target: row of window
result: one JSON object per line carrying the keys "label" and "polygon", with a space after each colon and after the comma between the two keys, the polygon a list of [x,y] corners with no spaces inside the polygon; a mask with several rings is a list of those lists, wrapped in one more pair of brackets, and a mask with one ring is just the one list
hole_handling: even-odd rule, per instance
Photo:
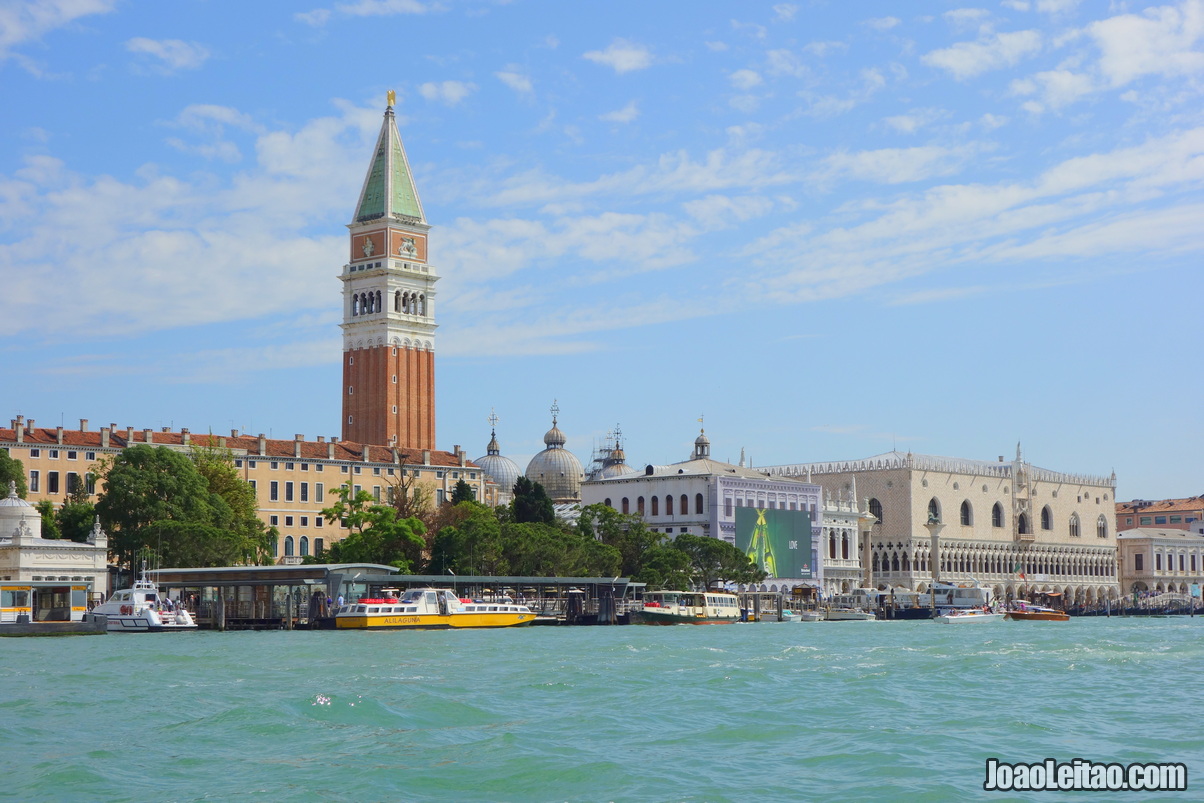
{"label": "row of window", "polygon": [[[310,539],[306,536],[302,536],[295,542],[293,536],[289,535],[284,537],[284,556],[291,557],[297,554],[303,557],[310,555]],[[316,537],[313,541],[314,555],[319,556],[324,552],[324,539]],[[276,553],[276,545],[274,545],[273,554],[274,557],[279,557]],[[296,551],[299,546],[299,552]]]}
{"label": "row of window", "polygon": [[[252,469],[256,469],[258,461],[254,459],[248,459],[246,462],[246,467]],[[284,470],[295,470],[298,465],[294,462],[284,462]],[[278,470],[282,461],[276,461],[269,461],[271,470]],[[310,471],[310,463],[306,462],[299,463],[301,471]],[[317,472],[324,472],[324,465],[320,463],[314,463],[314,470]],[[235,460],[235,466],[240,468],[244,466],[244,460],[240,458]],[[346,474],[345,465],[343,469]]]}
{"label": "row of window", "polygon": [[[426,316],[426,306],[425,294],[398,291],[394,293],[393,311],[397,313]],[[382,291],[378,290],[352,295],[352,316],[366,315],[384,311]]]}
{"label": "row of window", "polygon": [[[974,526],[973,508],[969,501],[965,500],[960,505],[960,523],[964,526]],[[1001,528],[1005,526],[1005,513],[1001,503],[996,502],[992,508],[992,527]],[[1043,531],[1051,531],[1054,525],[1052,508],[1045,506],[1040,512],[1040,526]],[[934,496],[928,504],[928,519],[939,522],[943,520],[939,501]],[[1077,513],[1072,513],[1067,526],[1071,537],[1081,537],[1080,519]],[[1018,532],[1022,534],[1032,534],[1032,525],[1027,514],[1021,513],[1018,520]],[[1101,513],[1097,519],[1097,537],[1108,538],[1108,526],[1107,517]],[[881,523],[881,505],[877,504],[879,513],[875,513]],[[876,500],[871,500],[871,513],[873,513]]]}
{"label": "row of window", "polygon": [[[789,502],[773,500],[765,501],[750,498],[746,500],[738,497],[734,501],[734,507],[747,507],[760,508],[790,510],[808,510],[806,503],[800,504],[793,501]],[[726,518],[731,518],[733,514],[733,502],[732,498],[725,498],[724,503],[724,513]],[[816,504],[810,504],[809,511],[814,521],[816,514]]]}
{"label": "row of window", "polygon": [[[1114,573],[1114,564],[1112,560],[1074,561],[1064,559],[1036,560],[1030,559],[1020,562],[1011,557],[993,554],[952,556],[941,553],[941,571],[974,574],[1018,574],[1022,572],[1027,577],[1043,574],[1055,576],[1082,576],[1111,577]],[[924,573],[929,571],[929,554],[917,553],[912,562],[907,552],[887,554],[873,553],[871,567],[873,572],[913,572]]]}
{"label": "row of window", "polygon": [[[1186,523],[1190,524],[1198,520],[1193,516],[1187,516],[1186,519],[1183,515],[1159,516],[1143,516],[1139,518],[1139,526],[1154,525],[1179,524]],[[1126,522],[1131,525],[1133,521],[1132,517],[1127,517]]]}
{"label": "row of window", "polygon": [[[362,474],[363,466],[349,466],[344,464],[340,466],[342,473]],[[298,464],[294,462],[283,462],[284,470],[290,471],[295,470]],[[383,475],[390,476],[395,476],[397,470],[393,467],[384,467]],[[382,466],[372,466],[372,472],[373,476],[382,476]],[[281,461],[270,461],[270,468],[277,471],[280,467]],[[246,460],[247,468],[254,469],[257,465],[257,460]],[[302,462],[299,465],[301,471],[310,471],[310,463]],[[477,479],[477,472],[464,472],[466,477],[473,480]],[[442,480],[445,476],[446,470],[436,470],[436,477]],[[314,466],[315,471],[324,472],[324,465],[317,462]],[[460,471],[451,471],[451,479],[460,479]],[[241,468],[245,462],[241,459],[235,459],[235,465]],[[417,468],[412,471],[413,477],[418,477],[422,474]]]}
{"label": "row of window", "polygon": [[[1184,573],[1197,573],[1197,555],[1193,553],[1189,555],[1178,554],[1178,571]],[[1144,553],[1134,553],[1134,568],[1136,572],[1144,571]],[[1163,553],[1154,553],[1155,561],[1154,571],[1163,571]],[[1175,555],[1167,555],[1166,571],[1176,571],[1174,567],[1175,561]]]}
{"label": "row of window", "polygon": [[[679,498],[678,515],[689,515],[689,496],[682,493]],[[674,516],[674,497],[667,494],[664,498],[665,516]],[[695,497],[695,514],[703,515],[704,503],[704,496],[699,492]],[[660,498],[656,496],[651,496],[651,516],[660,516]],[[645,497],[639,496],[636,500],[636,513],[641,516],[645,515]],[[629,514],[631,504],[629,498],[625,497],[621,499],[620,513]],[[604,499],[604,505],[614,508],[610,498]]]}
{"label": "row of window", "polygon": [[[95,476],[90,473],[81,475],[76,472],[67,472],[65,486],[60,485],[60,471],[46,471],[46,484],[45,494],[57,494],[65,490],[69,494],[77,491],[82,481],[88,495],[95,494]],[[41,485],[42,481],[41,470],[30,470],[28,477],[28,491],[38,493],[42,492]]]}
{"label": "row of window", "polygon": [[[60,459],[60,452],[64,450],[54,449],[47,449],[47,455],[48,459]],[[41,458],[41,448],[33,448],[28,451],[29,458]],[[66,459],[71,460],[77,460],[79,453],[77,450],[66,450]],[[96,452],[89,451],[85,453],[85,460],[92,461],[96,461]]]}
{"label": "row of window", "polygon": [[[284,526],[289,527],[294,526],[294,516],[290,515],[284,515]],[[299,516],[299,526],[304,527],[309,527],[309,516]],[[315,528],[322,528],[324,525],[324,516],[316,516],[314,523]],[[273,526],[278,526],[281,518],[279,515],[270,515],[270,524]]]}

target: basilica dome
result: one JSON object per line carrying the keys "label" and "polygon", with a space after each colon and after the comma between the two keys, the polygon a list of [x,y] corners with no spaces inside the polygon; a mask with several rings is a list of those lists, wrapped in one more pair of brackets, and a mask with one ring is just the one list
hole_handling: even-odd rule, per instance
{"label": "basilica dome", "polygon": [[511,494],[515,484],[521,474],[519,466],[511,459],[501,454],[495,430],[487,447],[487,454],[474,461],[482,470],[488,476],[496,482],[502,494]]}
{"label": "basilica dome", "polygon": [[532,458],[525,472],[527,478],[542,485],[554,504],[580,501],[580,487],[584,477],[583,467],[577,457],[563,447],[566,442],[565,435],[558,427],[554,416],[552,428],[543,436],[546,448]]}

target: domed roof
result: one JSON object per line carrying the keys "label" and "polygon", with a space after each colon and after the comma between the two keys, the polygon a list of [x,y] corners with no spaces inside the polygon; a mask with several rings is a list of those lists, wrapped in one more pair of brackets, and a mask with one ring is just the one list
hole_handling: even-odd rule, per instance
{"label": "domed roof", "polygon": [[4,498],[0,498],[0,508],[24,508],[33,510],[33,506],[25,500],[20,498],[17,494],[15,481],[10,481],[7,494]]}
{"label": "domed roof", "polygon": [[560,446],[549,446],[549,448],[535,455],[528,465],[525,474],[528,479],[541,484],[554,503],[580,500],[580,487],[584,477],[582,465],[575,455]]}
{"label": "domed roof", "polygon": [[554,418],[553,421],[553,427],[545,434],[543,439],[546,446],[550,448],[556,446],[563,447],[566,442],[566,438],[564,434],[558,427]]}
{"label": "domed roof", "polygon": [[496,482],[503,493],[511,493],[521,473],[518,465],[509,458],[493,452],[474,461],[482,470],[486,474]]}

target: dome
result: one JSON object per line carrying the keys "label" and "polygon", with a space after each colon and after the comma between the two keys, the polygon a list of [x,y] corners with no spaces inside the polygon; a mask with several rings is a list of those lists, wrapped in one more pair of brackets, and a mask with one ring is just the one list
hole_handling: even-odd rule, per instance
{"label": "dome", "polygon": [[42,522],[40,513],[29,502],[17,496],[15,482],[10,481],[8,492],[4,498],[0,498],[0,537],[10,537],[20,534],[27,538],[40,538]]}
{"label": "dome", "polygon": [[563,447],[566,442],[566,438],[563,432],[557,426],[554,418],[553,426],[545,435],[543,441],[548,448],[555,446]]}
{"label": "dome", "polygon": [[580,500],[580,487],[584,477],[583,468],[576,456],[560,446],[551,446],[535,455],[528,465],[525,474],[528,479],[541,484],[554,503]]}
{"label": "dome", "polygon": [[521,473],[518,465],[511,459],[501,455],[500,448],[496,438],[496,430],[491,432],[491,439],[487,447],[487,454],[483,457],[479,458],[474,461],[499,487],[503,494],[510,494]]}
{"label": "dome", "polygon": [[694,452],[693,459],[697,460],[709,458],[710,454],[710,440],[705,436],[705,431],[701,431],[694,442],[695,447]]}

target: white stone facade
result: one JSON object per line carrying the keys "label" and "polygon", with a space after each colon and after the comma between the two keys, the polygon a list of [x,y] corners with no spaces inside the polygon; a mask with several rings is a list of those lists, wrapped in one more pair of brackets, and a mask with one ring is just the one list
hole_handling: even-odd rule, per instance
{"label": "white stone facade", "polygon": [[1204,584],[1204,535],[1180,529],[1162,528],[1137,528],[1121,532],[1118,537],[1121,594],[1127,597],[1136,592],[1163,592],[1189,594],[1193,584]]}

